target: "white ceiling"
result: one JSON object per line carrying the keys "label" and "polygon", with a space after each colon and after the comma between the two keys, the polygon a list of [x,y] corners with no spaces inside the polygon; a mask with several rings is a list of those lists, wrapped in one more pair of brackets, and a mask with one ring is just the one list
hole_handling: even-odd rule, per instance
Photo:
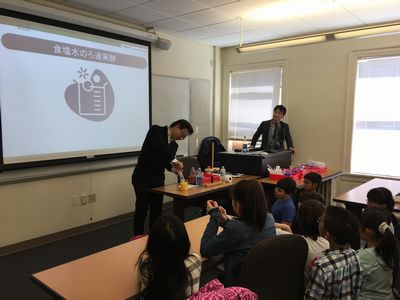
{"label": "white ceiling", "polygon": [[[134,23],[146,27],[154,27],[157,32],[170,34],[216,46],[222,47],[239,45],[241,28],[243,32],[243,44],[323,32],[352,27],[358,27],[373,24],[400,21],[400,0],[49,0],[47,1],[69,6]],[[264,9],[262,13],[254,13],[254,9]],[[257,16],[265,19],[256,21]]]}

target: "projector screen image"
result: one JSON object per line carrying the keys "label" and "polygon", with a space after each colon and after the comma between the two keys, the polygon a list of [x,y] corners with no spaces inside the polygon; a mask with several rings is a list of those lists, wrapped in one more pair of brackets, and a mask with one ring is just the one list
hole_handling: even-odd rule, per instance
{"label": "projector screen image", "polygon": [[118,39],[93,34],[86,33],[3,15],[0,18],[0,96],[3,167],[8,165],[80,157],[92,158],[101,155],[139,152],[150,124],[150,101],[149,44],[132,38]]}

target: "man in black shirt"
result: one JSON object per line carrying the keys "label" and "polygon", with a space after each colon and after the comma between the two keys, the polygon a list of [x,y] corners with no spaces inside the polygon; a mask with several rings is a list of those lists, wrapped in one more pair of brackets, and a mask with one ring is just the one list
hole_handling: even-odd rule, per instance
{"label": "man in black shirt", "polygon": [[259,126],[251,141],[251,146],[254,148],[261,134],[262,137],[261,149],[268,152],[274,152],[284,150],[284,141],[286,141],[287,147],[293,154],[295,151],[288,124],[280,120],[286,115],[286,108],[282,105],[276,105],[273,111],[273,115],[272,119],[267,121],[263,121]]}
{"label": "man in black shirt", "polygon": [[140,153],[137,164],[132,175],[132,182],[136,196],[136,203],[134,215],[134,234],[139,235],[144,234],[144,225],[148,209],[150,206],[150,218],[149,222],[150,228],[162,212],[163,195],[152,193],[149,189],[164,185],[165,175],[164,173],[166,169],[177,174],[183,170],[183,163],[175,158],[178,147],[176,140],[182,140],[193,133],[193,129],[190,123],[186,120],[181,119],[172,123],[169,127],[165,126],[163,127],[156,125],[151,126],[147,134]]}

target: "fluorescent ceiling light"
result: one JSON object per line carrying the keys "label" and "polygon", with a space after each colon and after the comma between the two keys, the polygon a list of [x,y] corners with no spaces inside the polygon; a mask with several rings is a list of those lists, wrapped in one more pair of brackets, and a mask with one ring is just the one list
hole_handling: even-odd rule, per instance
{"label": "fluorescent ceiling light", "polygon": [[395,24],[391,25],[377,27],[373,27],[361,29],[351,30],[342,32],[334,33],[334,38],[337,39],[342,39],[353,38],[372,35],[376,35],[383,34],[387,33],[400,32],[400,24]]}
{"label": "fluorescent ceiling light", "polygon": [[293,46],[321,42],[326,41],[326,36],[324,35],[318,35],[320,36],[315,36],[303,37],[291,39],[273,41],[260,44],[255,44],[245,45],[241,47],[237,48],[238,52],[243,53],[260,51],[277,48]]}

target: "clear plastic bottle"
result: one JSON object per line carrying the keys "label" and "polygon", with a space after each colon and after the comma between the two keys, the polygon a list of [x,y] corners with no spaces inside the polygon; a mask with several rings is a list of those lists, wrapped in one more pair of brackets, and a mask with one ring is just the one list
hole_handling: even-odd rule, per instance
{"label": "clear plastic bottle", "polygon": [[220,170],[220,174],[222,178],[226,175],[226,170],[223,165]]}
{"label": "clear plastic bottle", "polygon": [[203,175],[200,167],[197,171],[197,185],[201,187],[203,186]]}
{"label": "clear plastic bottle", "polygon": [[248,153],[248,145],[246,140],[246,136],[244,136],[244,141],[242,145],[242,152],[246,153],[247,151]]}

